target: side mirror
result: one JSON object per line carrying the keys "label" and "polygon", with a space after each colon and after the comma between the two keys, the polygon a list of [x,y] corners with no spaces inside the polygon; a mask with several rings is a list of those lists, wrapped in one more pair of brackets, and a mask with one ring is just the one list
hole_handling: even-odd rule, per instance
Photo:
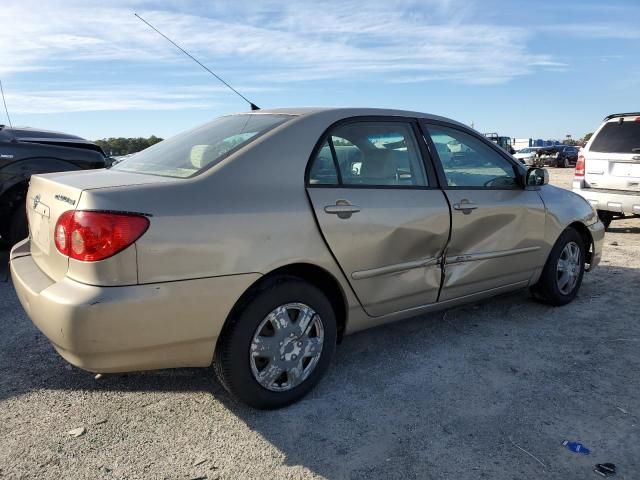
{"label": "side mirror", "polygon": [[538,168],[534,167],[529,169],[526,174],[526,186],[540,186],[545,185],[549,183],[549,174],[547,170],[543,168]]}

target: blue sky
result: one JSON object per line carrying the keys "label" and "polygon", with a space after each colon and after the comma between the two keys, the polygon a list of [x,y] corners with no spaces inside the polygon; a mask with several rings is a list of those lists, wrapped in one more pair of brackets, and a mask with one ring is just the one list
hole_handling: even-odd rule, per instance
{"label": "blue sky", "polygon": [[[0,10],[0,74],[13,124],[60,130],[93,139],[112,136],[168,136],[225,113],[247,110],[248,106],[133,16],[135,10],[192,53],[261,107],[294,106],[366,106],[408,109],[444,115],[474,126],[481,131],[496,131],[513,137],[562,138],[567,134],[577,137],[594,130],[606,113],[640,110],[640,1],[614,1],[500,1],[462,0],[294,2],[254,1],[105,1],[9,0]],[[2,111],[0,123],[7,123]]]}

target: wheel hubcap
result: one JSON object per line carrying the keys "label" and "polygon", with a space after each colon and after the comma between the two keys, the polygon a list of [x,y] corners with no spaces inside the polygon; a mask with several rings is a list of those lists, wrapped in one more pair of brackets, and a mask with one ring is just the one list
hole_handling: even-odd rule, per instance
{"label": "wheel hubcap", "polygon": [[567,295],[573,291],[578,281],[581,271],[581,252],[579,246],[574,242],[568,242],[562,250],[557,266],[557,284],[558,288],[562,294]]}
{"label": "wheel hubcap", "polygon": [[254,377],[261,386],[272,391],[286,391],[296,387],[306,380],[315,368],[321,356],[324,337],[324,331],[322,321],[319,315],[309,306],[301,303],[290,303],[278,307],[268,314],[259,325],[252,339],[249,353],[251,369]]}

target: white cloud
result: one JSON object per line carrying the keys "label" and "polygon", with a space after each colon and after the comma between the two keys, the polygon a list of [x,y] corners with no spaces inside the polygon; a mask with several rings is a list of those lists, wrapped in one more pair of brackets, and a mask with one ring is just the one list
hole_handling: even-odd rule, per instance
{"label": "white cloud", "polygon": [[[137,85],[120,85],[106,89],[97,87],[89,88],[75,88],[47,90],[23,91],[16,93],[6,93],[8,103],[12,112],[18,112],[23,114],[69,112],[146,110],[153,111],[159,111],[212,108],[217,107],[219,95],[226,92],[226,87],[207,87],[197,86],[173,88],[148,88]],[[241,90],[248,93],[269,89],[239,86]]]}
{"label": "white cloud", "polygon": [[[565,67],[549,55],[532,53],[526,45],[530,35],[526,30],[498,24],[483,23],[475,17],[474,3],[456,0],[341,2],[306,3],[258,2],[169,2],[150,10],[145,2],[117,0],[109,2],[24,0],[3,6],[0,36],[0,76],[9,77],[31,72],[30,81],[38,81],[43,87],[18,87],[10,96],[13,110],[20,112],[180,108],[199,108],[208,106],[216,99],[186,87],[182,91],[183,98],[171,98],[174,89],[143,73],[146,68],[166,68],[167,72],[194,68],[177,50],[134,17],[133,12],[139,6],[144,17],[220,73],[232,72],[250,86],[275,86],[284,82],[321,80],[398,82],[449,81],[470,84],[490,84],[503,83],[545,68]],[[137,71],[141,82],[127,89],[111,86],[105,91],[95,86],[95,77],[81,89],[65,88],[59,84],[51,85],[51,71],[82,79],[86,72],[108,70],[109,76],[104,79],[113,82],[116,67],[121,70],[121,81],[125,81],[129,71]]]}

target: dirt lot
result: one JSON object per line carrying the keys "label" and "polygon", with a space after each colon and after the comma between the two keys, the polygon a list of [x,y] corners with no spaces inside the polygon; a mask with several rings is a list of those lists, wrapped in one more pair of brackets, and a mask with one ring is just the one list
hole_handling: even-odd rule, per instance
{"label": "dirt lot", "polygon": [[[640,279],[640,220],[615,222],[606,237],[602,267],[587,275],[578,299],[567,307],[553,308],[534,303],[524,291],[440,314],[427,315],[345,338],[328,376],[307,399],[287,409],[274,412],[256,412],[234,403],[216,382],[212,371],[193,369],[108,377],[100,380],[67,365],[26,318],[8,282],[0,285],[0,478],[59,479],[63,478],[280,479],[288,478],[373,479],[479,479],[578,479],[601,478],[592,471],[594,463],[614,462],[618,467],[617,479],[640,479],[640,330],[637,302]],[[592,450],[588,457],[572,453],[560,444],[564,439],[581,441]],[[572,170],[550,169],[552,183],[569,187]],[[66,432],[82,426],[87,432],[76,438]]]}

